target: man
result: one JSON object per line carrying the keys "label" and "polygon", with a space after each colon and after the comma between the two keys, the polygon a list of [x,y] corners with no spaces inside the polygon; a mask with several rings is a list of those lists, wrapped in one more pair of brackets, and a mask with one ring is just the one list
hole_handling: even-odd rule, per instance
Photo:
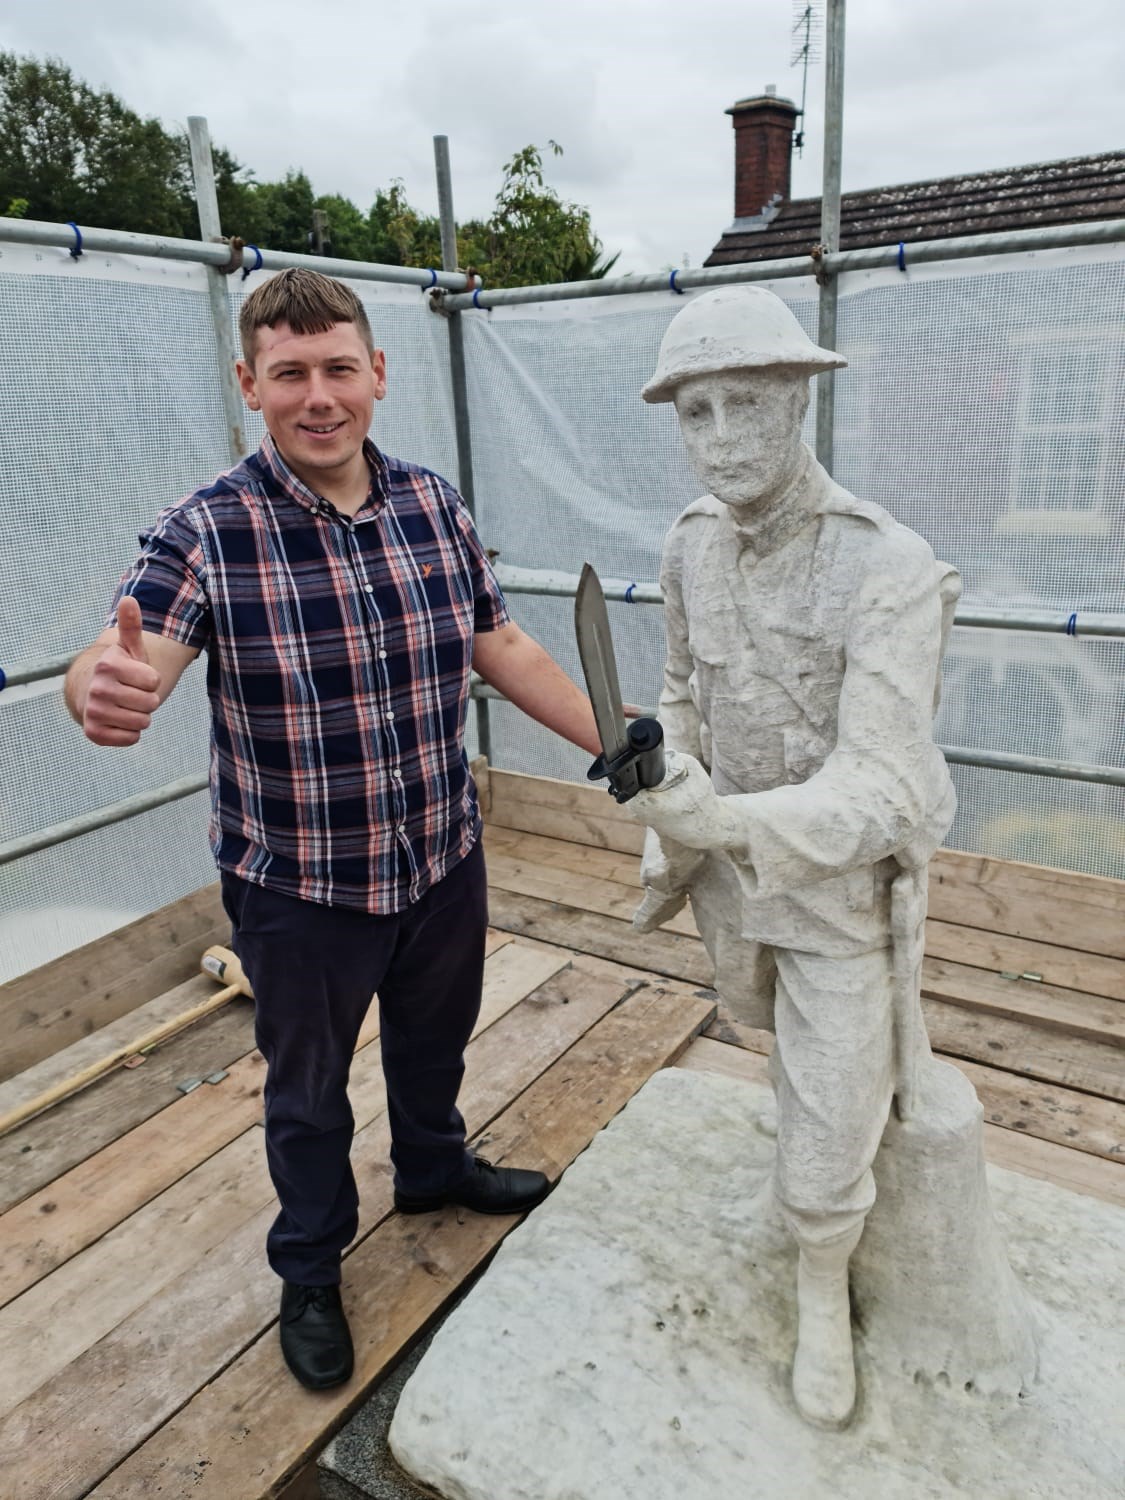
{"label": "man", "polygon": [[420,467],[385,457],[366,435],[388,377],[362,307],[348,287],[311,270],[288,270],[264,283],[242,306],[239,378],[247,406],[263,415],[268,435],[256,454],[160,515],[121,585],[109,626],[67,673],[66,704],[91,741],[111,747],[135,743],[191,661],[205,648],[212,719],[212,841],[235,945],[255,993],[257,1043],[266,1059],[266,1153],[281,1207],[266,1244],[270,1263],[283,1280],[280,1343],[292,1373],[311,1389],[336,1385],[352,1374],[352,1346],[339,1292],[341,1253],[356,1233],[358,1197],[348,1158],[354,1125],[345,1087],[360,1024],[377,990],[398,1209],[414,1214],[452,1203],[492,1214],[529,1209],[547,1193],[543,1173],[494,1166],[465,1152],[465,1125],[456,1107],[465,1048],[479,1009],[487,912],[480,815],[463,745],[470,666],[530,715],[595,754],[600,746],[588,701],[541,648],[513,623],[463,501],[442,479]]}
{"label": "man", "polygon": [[667,536],[662,570],[668,651],[660,714],[672,752],[666,782],[628,804],[650,829],[642,875],[647,890],[636,923],[646,931],[682,905],[687,890],[715,965],[719,995],[744,1019],[777,1032],[771,1067],[778,1102],[776,1190],[799,1249],[799,1335],[792,1379],[796,1404],[808,1421],[842,1427],[855,1405],[855,1375],[849,1316],[848,1263],[875,1197],[872,1166],[893,1097],[909,1109],[914,1063],[926,1046],[916,1006],[927,862],[950,824],[955,799],[944,760],[931,739],[941,653],[959,589],[955,572],[935,561],[928,545],[881,510],[837,486],[800,440],[811,375],[846,361],[813,345],[781,301],[761,288],[727,288],[694,300],[669,325],[645,400],[674,402],[690,459],[710,493],[686,508]]}

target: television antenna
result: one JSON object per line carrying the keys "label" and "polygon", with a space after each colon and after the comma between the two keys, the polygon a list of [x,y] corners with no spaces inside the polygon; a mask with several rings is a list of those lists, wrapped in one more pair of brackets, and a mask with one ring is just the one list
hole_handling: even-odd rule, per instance
{"label": "television antenna", "polygon": [[793,12],[793,23],[791,29],[792,46],[790,66],[802,66],[802,87],[799,117],[802,128],[794,135],[794,145],[799,155],[803,154],[805,109],[809,63],[821,61],[823,44],[824,0],[792,0]]}

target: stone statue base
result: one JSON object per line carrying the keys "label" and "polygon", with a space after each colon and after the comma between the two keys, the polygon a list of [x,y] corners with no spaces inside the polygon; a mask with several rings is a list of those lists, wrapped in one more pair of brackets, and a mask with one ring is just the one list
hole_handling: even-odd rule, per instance
{"label": "stone statue base", "polygon": [[[1125,1210],[1012,1173],[989,1168],[989,1186],[1007,1254],[1012,1337],[991,1364],[986,1339],[1004,1341],[1009,1314],[982,1326],[982,1340],[960,1361],[936,1324],[946,1313],[931,1297],[930,1257],[948,1256],[955,1240],[918,1225],[896,1197],[895,1169],[937,1183],[946,1170],[962,1175],[973,1110],[936,1063],[940,1110],[956,1109],[944,1140],[920,1111],[908,1142],[895,1142],[894,1168],[878,1167],[883,1204],[870,1218],[871,1243],[854,1257],[859,1400],[854,1423],[842,1434],[814,1430],[795,1411],[789,1383],[796,1333],[796,1250],[774,1206],[771,1184],[774,1142],[754,1126],[770,1091],[741,1081],[670,1068],[656,1075],[567,1172],[557,1191],[510,1236],[481,1280],[447,1320],[405,1388],[391,1430],[391,1448],[408,1473],[450,1500],[727,1500],[732,1494],[751,1500],[936,1500],[973,1495],[1000,1500],[1111,1500],[1125,1471],[1125,1348],[1120,1319],[1120,1247],[1125,1237]],[[1032,1302],[1039,1334],[1039,1377],[1019,1395],[1028,1348],[1021,1340],[1023,1295]],[[988,1271],[992,1253],[986,1239],[966,1251],[951,1280]],[[886,1346],[893,1333],[906,1339],[901,1359]],[[988,1314],[969,1299],[964,1321]],[[881,1303],[872,1290],[889,1267]],[[902,1254],[884,1247],[896,1235]]]}

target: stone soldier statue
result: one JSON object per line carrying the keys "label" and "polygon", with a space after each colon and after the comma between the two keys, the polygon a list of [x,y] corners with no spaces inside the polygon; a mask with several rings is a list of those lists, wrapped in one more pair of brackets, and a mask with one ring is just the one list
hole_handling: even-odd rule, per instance
{"label": "stone soldier statue", "polygon": [[770,1067],[778,1104],[777,1197],[799,1248],[799,1329],[792,1392],[805,1419],[832,1428],[846,1423],[856,1401],[847,1268],[876,1195],[872,1167],[893,1104],[910,1113],[915,1065],[929,1054],[917,1006],[928,862],[951,823],[956,799],[943,757],[931,738],[941,658],[960,584],[955,570],[936,561],[925,540],[835,483],[800,439],[812,375],[847,362],[811,343],[782,301],[762,288],[720,289],[691,301],[668,327],[645,400],[674,402],[689,456],[709,493],[686,508],[667,535],[662,568],[668,651],[659,712],[672,753],[665,782],[628,804],[648,829],[636,925],[647,931],[677,910],[688,893],[715,966],[719,996],[742,1019],[777,1033]]}

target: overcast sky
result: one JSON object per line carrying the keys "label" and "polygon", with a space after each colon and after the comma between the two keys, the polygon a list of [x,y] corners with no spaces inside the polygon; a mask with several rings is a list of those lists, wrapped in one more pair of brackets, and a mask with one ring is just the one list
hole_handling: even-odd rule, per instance
{"label": "overcast sky", "polygon": [[[303,166],[318,192],[341,192],[366,209],[376,188],[400,176],[417,207],[434,210],[432,135],[449,135],[458,217],[484,215],[495,197],[502,162],[526,143],[561,142],[566,155],[550,164],[550,178],[563,196],[588,206],[606,250],[622,250],[620,270],[700,263],[733,215],[733,132],[725,108],[773,83],[781,95],[800,101],[801,73],[790,65],[793,0],[568,0],[495,0],[487,10],[446,0],[275,0],[235,6],[211,0],[14,0],[0,19],[0,48],[62,59],[93,86],[112,88],[135,110],[181,126],[192,113],[206,115],[213,135],[263,180]],[[1125,148],[1125,3],[1121,0],[849,0],[846,71],[843,189],[870,187]],[[806,153],[794,163],[794,196],[819,196],[824,72],[822,62],[809,71]]]}

